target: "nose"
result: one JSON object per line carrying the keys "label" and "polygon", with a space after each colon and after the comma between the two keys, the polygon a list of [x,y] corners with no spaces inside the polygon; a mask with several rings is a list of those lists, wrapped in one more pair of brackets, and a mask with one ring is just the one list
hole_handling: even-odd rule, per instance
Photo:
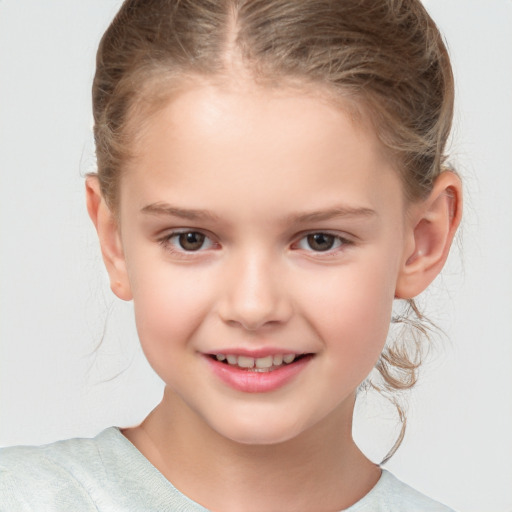
{"label": "nose", "polygon": [[222,320],[228,324],[240,326],[249,331],[256,331],[266,326],[282,324],[286,323],[292,314],[293,309],[291,300],[284,285],[282,267],[272,257],[254,254],[231,259],[224,275],[222,299],[219,305],[219,314]]}

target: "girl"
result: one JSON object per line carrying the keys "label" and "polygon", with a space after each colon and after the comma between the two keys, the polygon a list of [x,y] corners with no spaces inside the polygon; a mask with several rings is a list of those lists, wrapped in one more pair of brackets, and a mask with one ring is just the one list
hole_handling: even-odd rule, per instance
{"label": "girl", "polygon": [[[364,384],[388,394],[414,385],[419,354],[415,338],[385,345],[395,300],[407,302],[412,315],[422,319],[412,300],[439,275],[461,217],[461,185],[458,176],[446,167],[444,151],[453,113],[453,83],[448,55],[435,25],[418,1],[287,0],[215,1],[127,0],[99,44],[93,94],[98,174],[86,178],[87,208],[97,231],[112,290],[120,299],[133,301],[139,338],[148,361],[165,383],[164,399],[140,425],[127,429],[109,428],[93,440],[75,439],[40,448],[6,448],[1,456],[0,502],[3,510],[424,511],[450,510],[412,489],[367,459],[352,440],[352,417],[357,391]],[[366,378],[375,367],[381,381]]]}

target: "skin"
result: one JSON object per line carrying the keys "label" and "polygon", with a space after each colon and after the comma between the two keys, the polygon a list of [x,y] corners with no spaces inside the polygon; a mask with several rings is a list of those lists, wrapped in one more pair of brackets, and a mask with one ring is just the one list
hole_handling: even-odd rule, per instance
{"label": "skin", "polygon": [[[212,510],[232,511],[267,510],[341,510],[360,500],[377,482],[381,471],[359,451],[350,434],[355,392],[376,363],[385,343],[394,297],[408,298],[419,294],[441,270],[460,217],[460,183],[452,172],[440,175],[429,199],[408,205],[398,174],[388,159],[369,123],[355,122],[347,112],[312,94],[291,89],[267,90],[251,85],[233,87],[203,84],[182,92],[146,122],[133,160],[129,162],[121,181],[117,217],[108,209],[94,177],[87,182],[89,212],[97,228],[113,291],[123,300],[133,300],[140,341],[150,364],[166,384],[163,400],[141,425],[123,433],[180,491]],[[277,349],[283,352],[313,354],[300,373],[279,389],[262,393],[244,393],[228,386],[210,370],[205,354]],[[206,243],[196,251],[185,251],[175,231],[204,233]],[[333,236],[334,246],[326,251],[314,250],[306,235],[324,233]]]}

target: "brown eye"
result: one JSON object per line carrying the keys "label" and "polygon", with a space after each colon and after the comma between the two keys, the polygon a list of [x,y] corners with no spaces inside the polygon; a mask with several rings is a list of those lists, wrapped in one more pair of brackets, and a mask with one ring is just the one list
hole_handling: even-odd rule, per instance
{"label": "brown eye", "polygon": [[204,244],[206,236],[201,233],[197,232],[186,232],[178,235],[178,239],[179,245],[183,250],[188,251],[196,251],[202,248]]}
{"label": "brown eye", "polygon": [[307,243],[310,249],[321,252],[326,251],[332,249],[336,241],[336,237],[332,235],[324,233],[315,233],[307,236]]}

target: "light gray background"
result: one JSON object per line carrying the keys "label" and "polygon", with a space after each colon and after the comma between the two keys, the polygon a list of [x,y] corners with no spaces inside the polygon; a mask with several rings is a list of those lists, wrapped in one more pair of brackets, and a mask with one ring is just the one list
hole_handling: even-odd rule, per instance
{"label": "light gray background", "polygon": [[[85,212],[82,174],[94,168],[89,90],[93,74],[94,53],[100,37],[121,2],[114,0],[0,0],[0,260],[0,444],[41,443],[73,436],[91,436],[110,424],[126,426],[140,421],[160,398],[161,385],[143,360],[134,332],[130,305],[114,300],[107,284],[94,233]],[[460,251],[455,250],[445,271],[425,298],[430,316],[445,330],[415,392],[410,396],[409,431],[403,446],[387,466],[408,483],[461,511],[512,512],[512,270],[512,55],[512,2],[508,0],[430,0],[425,3],[448,40],[457,80],[457,107],[451,158],[465,179],[466,207]],[[372,458],[382,457],[394,432],[394,418],[388,407],[371,402],[357,411],[356,437]],[[102,348],[94,351],[107,325]]]}

